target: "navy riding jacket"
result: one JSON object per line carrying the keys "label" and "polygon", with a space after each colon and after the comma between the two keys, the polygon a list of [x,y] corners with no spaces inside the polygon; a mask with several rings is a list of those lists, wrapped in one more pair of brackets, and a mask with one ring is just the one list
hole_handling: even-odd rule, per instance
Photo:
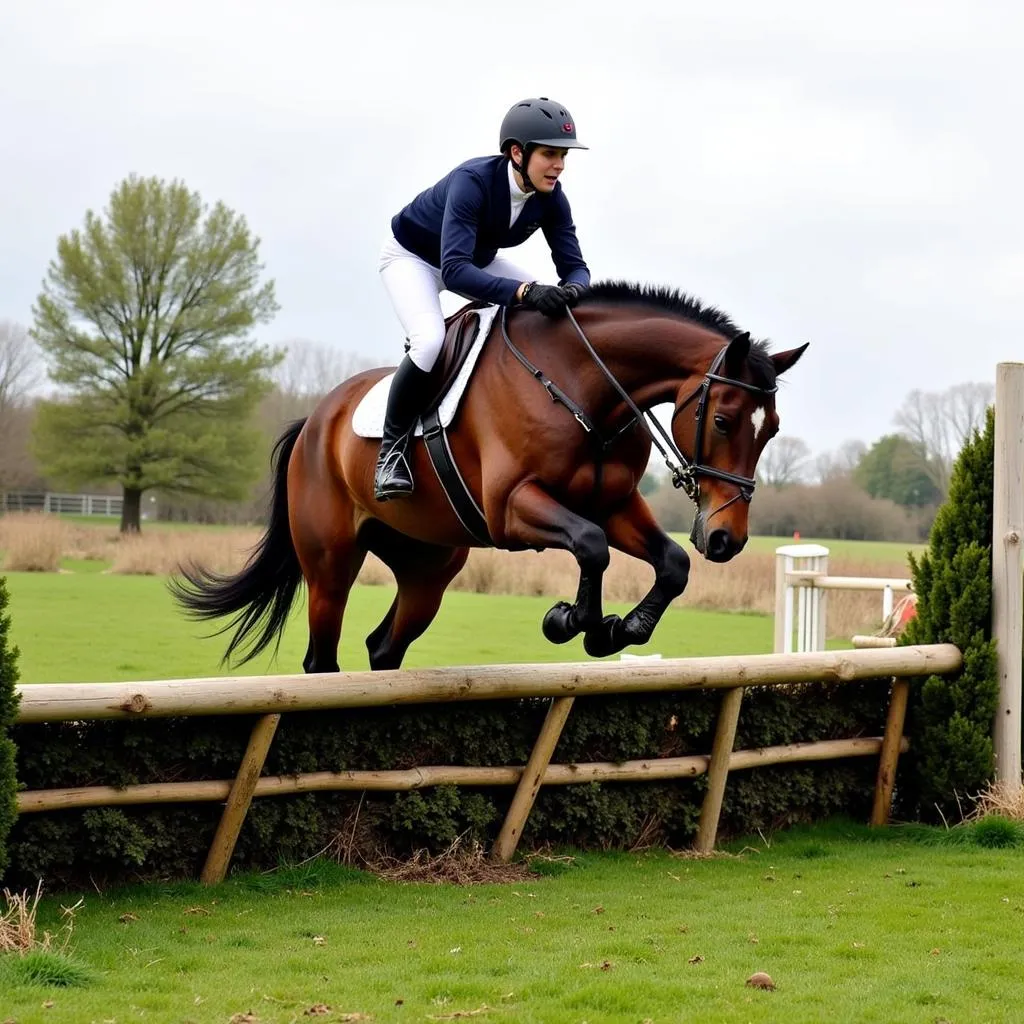
{"label": "navy riding jacket", "polygon": [[551,193],[534,192],[510,229],[511,204],[507,160],[504,156],[472,158],[458,166],[396,214],[391,223],[394,236],[401,245],[440,270],[445,288],[464,297],[511,306],[520,283],[480,270],[496,257],[498,249],[516,246],[525,242],[538,227],[542,230],[548,242],[560,283],[574,282],[589,287],[591,275],[581,253],[569,205],[559,181]]}

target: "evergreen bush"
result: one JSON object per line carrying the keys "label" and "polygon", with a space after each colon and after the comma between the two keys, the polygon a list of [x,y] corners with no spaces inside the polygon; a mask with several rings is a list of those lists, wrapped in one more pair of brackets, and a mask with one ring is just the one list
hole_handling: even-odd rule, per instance
{"label": "evergreen bush", "polygon": [[993,721],[999,699],[995,641],[991,634],[992,587],[991,582],[994,455],[994,413],[990,407],[983,432],[976,431],[961,450],[954,467],[948,497],[937,513],[926,552],[910,561],[914,589],[918,597],[917,614],[901,637],[902,644],[954,643],[963,651],[963,668],[958,674],[914,680],[905,729],[912,742],[903,766],[899,809],[904,816],[925,820],[958,817],[994,774]]}
{"label": "evergreen bush", "polygon": [[5,578],[0,576],[0,880],[4,877],[9,861],[8,839],[16,817],[16,802],[17,782],[15,772],[15,745],[10,736],[17,710],[18,701],[15,688],[18,677],[17,663],[18,649],[11,645],[9,638],[10,616],[6,614],[9,598]]}

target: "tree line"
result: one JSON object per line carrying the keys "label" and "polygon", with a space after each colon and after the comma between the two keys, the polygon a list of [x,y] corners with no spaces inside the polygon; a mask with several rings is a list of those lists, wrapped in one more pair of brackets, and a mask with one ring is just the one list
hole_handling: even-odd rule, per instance
{"label": "tree line", "polygon": [[[759,487],[750,515],[752,533],[789,537],[796,533],[821,538],[909,541],[926,540],[938,508],[948,495],[951,470],[958,453],[985,424],[986,412],[994,400],[994,385],[984,382],[962,382],[939,392],[911,391],[893,415],[892,429],[869,445],[859,440],[848,440],[834,450],[815,455],[802,438],[781,435],[772,440],[761,457],[757,472]],[[651,476],[645,483],[648,498],[666,529],[688,530],[692,511],[661,477]]]}
{"label": "tree line", "polygon": [[[27,326],[0,320],[0,490],[46,487],[123,493],[122,532],[140,529],[144,495],[157,496],[160,517],[241,522],[261,519],[270,446],[285,422],[308,413],[324,393],[369,362],[329,347],[302,340],[271,348],[253,336],[278,313],[274,282],[264,278],[257,238],[241,215],[218,202],[209,207],[181,182],[129,176],[114,189],[102,214],[87,211],[83,225],[60,237]],[[953,460],[992,403],[992,385],[970,382],[936,393],[912,391],[894,417],[894,430],[869,445],[855,440],[815,457],[805,440],[780,435],[769,444],[758,466],[760,488],[752,509],[752,529],[763,534],[920,539],[946,494]],[[666,529],[688,529],[691,509],[657,473],[649,473],[642,487]],[[36,394],[46,380],[49,394]]]}

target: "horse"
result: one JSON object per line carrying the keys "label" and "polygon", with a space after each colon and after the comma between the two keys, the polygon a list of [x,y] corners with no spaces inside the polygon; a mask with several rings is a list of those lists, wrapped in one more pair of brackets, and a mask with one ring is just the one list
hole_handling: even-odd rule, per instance
{"label": "horse", "polygon": [[[573,554],[581,571],[575,601],[559,601],[543,616],[542,633],[554,645],[583,634],[586,654],[600,658],[649,641],[666,608],[687,588],[691,557],[660,526],[638,488],[655,445],[664,458],[674,484],[695,504],[691,542],[708,561],[726,562],[741,552],[747,540],[757,461],[778,428],[777,379],[795,365],[808,345],[772,354],[721,311],[678,290],[609,280],[594,285],[574,308],[555,320],[523,308],[503,307],[492,320],[444,445],[467,493],[453,501],[427,451],[428,430],[406,442],[416,488],[409,496],[378,503],[372,479],[380,441],[357,435],[351,420],[360,400],[393,366],[360,372],[334,387],[309,414],[285,428],[271,452],[273,491],[267,529],[239,574],[223,575],[196,565],[180,566],[170,588],[188,616],[209,620],[233,616],[217,633],[235,628],[222,660],[241,654],[240,665],[279,641],[298,587],[305,581],[308,591],[308,646],[302,665],[306,673],[339,672],[338,651],[346,602],[368,551],[392,571],[398,590],[386,616],[365,640],[372,670],[399,669],[410,645],[428,629],[471,549],[488,546],[511,551],[566,549]],[[651,565],[655,576],[652,588],[626,616],[603,614],[601,586],[612,548]],[[673,408],[668,430],[649,410],[669,403]],[[452,317],[453,322],[475,314],[472,302]]]}

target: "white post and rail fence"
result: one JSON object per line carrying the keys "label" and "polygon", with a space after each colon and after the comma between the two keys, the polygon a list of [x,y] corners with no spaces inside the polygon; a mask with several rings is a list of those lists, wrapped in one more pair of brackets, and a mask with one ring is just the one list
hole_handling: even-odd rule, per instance
{"label": "white post and rail fence", "polygon": [[875,591],[881,593],[881,622],[885,622],[893,612],[896,597],[912,593],[912,581],[908,578],[862,577],[830,575],[828,571],[829,547],[817,544],[791,544],[776,548],[775,589],[774,651],[778,653],[817,651],[826,650],[828,594],[833,591]]}

